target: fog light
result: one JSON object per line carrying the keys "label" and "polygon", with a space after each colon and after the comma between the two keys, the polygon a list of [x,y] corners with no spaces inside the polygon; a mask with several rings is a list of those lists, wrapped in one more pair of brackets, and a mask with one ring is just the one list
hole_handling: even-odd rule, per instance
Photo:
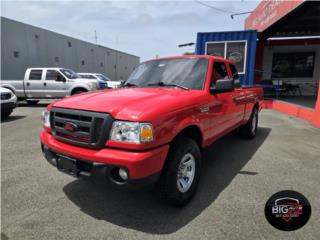
{"label": "fog light", "polygon": [[120,168],[119,171],[119,175],[123,180],[127,180],[128,179],[128,175],[126,170],[122,168]]}

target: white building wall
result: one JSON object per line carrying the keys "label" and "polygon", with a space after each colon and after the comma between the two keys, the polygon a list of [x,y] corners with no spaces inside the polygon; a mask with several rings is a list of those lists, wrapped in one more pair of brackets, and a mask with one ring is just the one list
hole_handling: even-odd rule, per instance
{"label": "white building wall", "polygon": [[[31,67],[61,67],[70,68],[77,72],[91,72],[104,74],[114,80],[123,79],[127,79],[132,71],[127,69],[134,69],[140,62],[140,58],[136,56],[119,51],[80,40],[47,30],[36,27],[2,17],[1,18],[1,79],[5,80],[22,79],[24,75],[26,68]],[[18,52],[19,56],[14,58],[14,52]]]}

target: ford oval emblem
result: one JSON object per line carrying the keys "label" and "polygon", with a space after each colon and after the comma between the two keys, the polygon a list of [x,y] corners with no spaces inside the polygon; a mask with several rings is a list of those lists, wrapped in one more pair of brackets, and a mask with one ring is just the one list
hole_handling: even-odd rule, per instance
{"label": "ford oval emblem", "polygon": [[78,127],[75,123],[69,122],[65,122],[63,127],[64,127],[65,130],[70,132],[74,132],[77,131]]}

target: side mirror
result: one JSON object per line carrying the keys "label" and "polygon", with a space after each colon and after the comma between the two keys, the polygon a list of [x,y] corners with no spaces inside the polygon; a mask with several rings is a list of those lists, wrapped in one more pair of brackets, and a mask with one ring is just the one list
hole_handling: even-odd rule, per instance
{"label": "side mirror", "polygon": [[210,93],[213,94],[226,92],[230,92],[234,90],[234,81],[232,80],[219,79],[221,80],[217,80],[216,83],[215,87],[210,88]]}
{"label": "side mirror", "polygon": [[239,79],[235,79],[234,82],[235,88],[240,88],[241,87],[241,83]]}

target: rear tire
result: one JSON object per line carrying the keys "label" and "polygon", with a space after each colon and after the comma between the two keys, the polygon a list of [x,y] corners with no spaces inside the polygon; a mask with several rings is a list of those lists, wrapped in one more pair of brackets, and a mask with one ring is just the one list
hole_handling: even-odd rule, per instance
{"label": "rear tire", "polygon": [[253,110],[249,120],[247,123],[239,128],[239,135],[244,138],[251,139],[253,139],[256,135],[258,128],[258,109],[255,107]]}
{"label": "rear tire", "polygon": [[171,150],[167,158],[166,163],[159,181],[159,193],[161,198],[167,202],[174,205],[181,206],[185,205],[191,200],[195,193],[198,183],[200,177],[201,167],[201,155],[199,147],[197,143],[192,139],[185,137],[181,137],[172,143]]}
{"label": "rear tire", "polygon": [[39,101],[40,100],[27,100],[25,101],[29,104],[27,105],[37,105]]}

